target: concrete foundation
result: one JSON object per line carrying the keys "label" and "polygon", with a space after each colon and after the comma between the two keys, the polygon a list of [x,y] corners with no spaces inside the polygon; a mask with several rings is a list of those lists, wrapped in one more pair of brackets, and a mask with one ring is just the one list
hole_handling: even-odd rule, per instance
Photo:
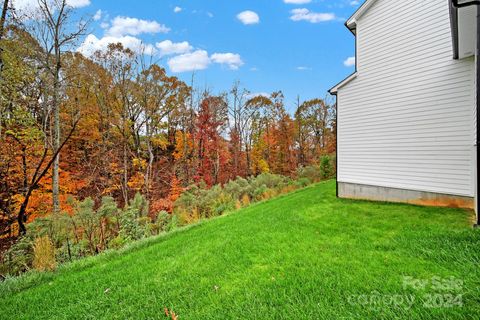
{"label": "concrete foundation", "polygon": [[475,202],[473,197],[467,197],[435,193],[400,189],[384,187],[338,182],[338,196],[342,198],[390,202],[405,203],[428,206],[435,206],[474,209],[475,207]]}

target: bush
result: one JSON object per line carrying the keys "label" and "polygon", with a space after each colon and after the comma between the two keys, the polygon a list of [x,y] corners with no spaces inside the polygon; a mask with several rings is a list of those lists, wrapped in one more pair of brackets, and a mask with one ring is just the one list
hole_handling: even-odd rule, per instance
{"label": "bush", "polygon": [[225,184],[224,188],[224,192],[228,194],[233,198],[237,199],[241,199],[244,195],[246,195],[250,194],[251,190],[251,186],[248,180],[240,177],[238,177],[234,180],[232,180]]}
{"label": "bush", "polygon": [[264,185],[263,185],[254,189],[252,193],[252,197],[254,200],[255,201],[259,201],[263,200],[263,197],[266,192],[267,192],[268,188]]}
{"label": "bush", "polygon": [[290,179],[284,176],[273,174],[268,173],[264,173],[250,180],[253,187],[257,187],[264,186],[267,188],[272,189],[279,188],[290,182]]}
{"label": "bush", "polygon": [[19,238],[15,244],[9,248],[5,254],[4,254],[2,267],[5,269],[3,272],[10,275],[17,275],[27,271],[31,268],[32,263],[33,259],[33,245],[31,239],[25,236]]}
{"label": "bush", "polygon": [[140,239],[145,236],[145,218],[148,214],[148,202],[141,194],[137,193],[135,196],[124,209],[120,215],[120,234],[124,239],[131,240],[136,240]]}
{"label": "bush", "polygon": [[303,180],[304,183],[306,181],[302,179],[308,179],[311,182],[319,182],[322,178],[321,170],[320,167],[316,166],[308,166],[304,167],[301,167],[297,169],[297,179],[298,179],[297,183],[301,180]]}
{"label": "bush", "polygon": [[302,178],[298,179],[295,183],[296,186],[300,188],[303,188],[311,184],[312,183],[310,179],[308,178]]}
{"label": "bush", "polygon": [[320,165],[321,179],[326,179],[331,178],[334,174],[334,172],[331,159],[329,156],[324,156],[321,158]]}
{"label": "bush", "polygon": [[56,267],[55,252],[55,248],[49,236],[45,236],[35,239],[33,250],[34,255],[33,262],[33,268],[39,271],[53,271]]}
{"label": "bush", "polygon": [[235,208],[237,198],[233,195],[243,192],[239,184],[235,182],[229,183],[229,189],[232,193],[225,192],[221,185],[217,185],[208,190],[202,186],[197,186],[191,187],[188,191],[181,195],[175,203],[174,212],[180,217],[183,224],[187,224],[195,221],[199,218],[209,218],[221,215],[230,210],[236,209]]}
{"label": "bush", "polygon": [[251,201],[249,196],[248,194],[244,194],[241,199],[240,202],[241,202],[241,206],[245,207],[250,205]]}
{"label": "bush", "polygon": [[117,236],[111,240],[109,244],[111,248],[115,249],[119,249],[126,245],[129,242],[127,238],[126,240],[122,235],[119,235]]}
{"label": "bush", "polygon": [[160,211],[157,215],[156,221],[154,223],[154,233],[159,234],[163,232],[167,232],[171,230],[172,226],[172,215],[165,211]]}

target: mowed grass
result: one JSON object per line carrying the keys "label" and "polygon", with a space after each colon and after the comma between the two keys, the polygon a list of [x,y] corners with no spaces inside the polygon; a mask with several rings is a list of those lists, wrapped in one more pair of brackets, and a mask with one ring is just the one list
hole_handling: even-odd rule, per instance
{"label": "mowed grass", "polygon": [[[0,319],[166,319],[163,313],[165,307],[176,312],[180,319],[461,319],[474,319],[480,315],[480,234],[471,227],[473,212],[459,209],[429,208],[396,204],[387,204],[335,199],[335,182],[326,182],[242,210],[168,235],[141,242],[122,252],[113,252],[68,265],[51,274],[32,274],[0,285]],[[412,287],[413,279],[422,285]],[[407,284],[404,277],[411,277]]]}

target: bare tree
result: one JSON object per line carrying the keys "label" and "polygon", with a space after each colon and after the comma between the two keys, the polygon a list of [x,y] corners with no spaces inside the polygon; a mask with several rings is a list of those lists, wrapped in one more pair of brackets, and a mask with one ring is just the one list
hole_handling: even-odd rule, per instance
{"label": "bare tree", "polygon": [[62,98],[61,92],[63,79],[62,78],[62,53],[72,48],[73,46],[85,32],[87,28],[88,22],[84,20],[76,21],[73,20],[73,8],[67,4],[67,0],[38,0],[39,8],[32,20],[31,26],[32,32],[36,37],[42,48],[40,63],[52,80],[53,87],[50,94],[51,102],[51,109],[53,116],[53,128],[51,146],[53,152],[56,156],[53,162],[52,188],[53,204],[54,213],[60,212],[59,191],[59,171],[61,136],[60,109]]}
{"label": "bare tree", "polygon": [[230,137],[233,147],[232,151],[234,172],[235,175],[242,175],[248,172],[240,172],[240,160],[242,152],[245,151],[248,163],[249,151],[248,145],[246,142],[248,128],[255,110],[249,107],[248,102],[251,93],[248,90],[240,88],[240,82],[235,82],[230,92],[229,100],[228,102],[229,106],[228,110],[229,114],[230,132]]}

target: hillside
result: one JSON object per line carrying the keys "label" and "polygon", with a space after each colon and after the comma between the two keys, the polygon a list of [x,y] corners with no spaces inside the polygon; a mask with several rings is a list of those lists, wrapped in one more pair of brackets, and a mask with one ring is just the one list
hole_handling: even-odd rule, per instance
{"label": "hillside", "polygon": [[[420,319],[439,317],[457,319],[469,319],[480,312],[480,252],[480,233],[471,229],[471,212],[454,209],[427,208],[405,205],[360,202],[335,199],[335,182],[327,182],[272,200],[254,205],[225,217],[214,219],[171,234],[142,242],[127,250],[109,253],[65,266],[53,274],[33,275],[0,284],[0,319],[164,319],[164,307],[173,310],[182,319],[328,319],[401,318]],[[442,305],[434,305],[439,298]]]}

